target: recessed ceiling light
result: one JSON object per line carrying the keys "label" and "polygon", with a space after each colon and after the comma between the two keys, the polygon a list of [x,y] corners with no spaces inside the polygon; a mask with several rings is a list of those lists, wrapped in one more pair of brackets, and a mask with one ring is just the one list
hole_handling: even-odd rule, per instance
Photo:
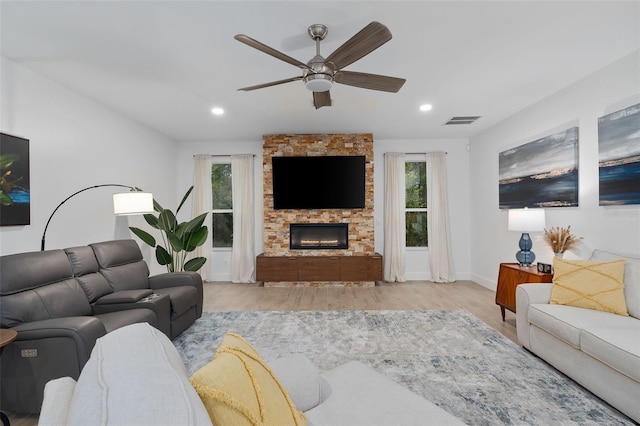
{"label": "recessed ceiling light", "polygon": [[215,107],[211,109],[211,113],[215,115],[223,115],[225,110],[219,107]]}
{"label": "recessed ceiling light", "polygon": [[424,112],[432,110],[433,106],[430,104],[424,104],[419,107],[420,111],[422,111]]}

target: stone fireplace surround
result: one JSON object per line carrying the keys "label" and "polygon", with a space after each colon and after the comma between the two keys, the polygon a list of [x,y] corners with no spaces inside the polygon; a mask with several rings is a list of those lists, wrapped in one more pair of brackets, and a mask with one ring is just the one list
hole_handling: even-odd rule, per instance
{"label": "stone fireplace surround", "polygon": [[[264,224],[263,239],[264,253],[259,256],[257,276],[259,281],[264,281],[265,286],[322,285],[375,286],[375,280],[359,281],[342,281],[338,282],[325,280],[309,281],[307,276],[303,282],[294,280],[272,282],[260,279],[260,267],[267,258],[277,258],[296,257],[303,262],[324,257],[331,258],[353,256],[373,257],[377,266],[379,258],[381,270],[381,256],[374,251],[374,222],[373,211],[374,207],[373,178],[373,134],[309,134],[305,135],[287,134],[263,135],[263,186]],[[339,156],[341,155],[358,155],[365,156],[365,207],[361,209],[321,209],[315,210],[273,209],[271,157],[276,156]],[[320,250],[302,249],[290,250],[290,224],[324,224],[334,224],[339,223],[348,224],[348,241],[346,249],[324,249]]]}

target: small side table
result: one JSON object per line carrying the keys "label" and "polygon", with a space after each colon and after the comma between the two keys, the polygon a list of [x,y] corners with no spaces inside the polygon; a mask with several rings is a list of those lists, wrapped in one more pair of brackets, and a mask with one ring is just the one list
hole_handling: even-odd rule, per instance
{"label": "small side table", "polygon": [[516,313],[516,289],[519,284],[526,283],[551,283],[553,278],[553,274],[540,273],[534,265],[529,267],[521,266],[517,263],[500,263],[495,303],[501,307],[502,320],[505,321],[505,308]]}
{"label": "small side table", "polygon": [[17,336],[17,332],[15,330],[11,329],[0,329],[0,348],[1,348],[7,345],[15,340]]}
{"label": "small side table", "polygon": [[[0,355],[2,352],[2,348],[7,345],[14,341],[17,337],[17,332],[12,329],[0,329]],[[4,426],[10,426],[10,422],[8,418],[4,413],[0,411],[0,419]]]}

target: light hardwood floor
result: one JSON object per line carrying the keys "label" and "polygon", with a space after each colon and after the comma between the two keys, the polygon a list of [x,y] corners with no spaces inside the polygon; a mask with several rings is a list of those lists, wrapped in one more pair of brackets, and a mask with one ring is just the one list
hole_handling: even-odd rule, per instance
{"label": "light hardwood floor", "polygon": [[[507,310],[506,321],[502,321],[499,307],[495,303],[495,292],[470,281],[459,281],[447,284],[438,284],[426,281],[402,283],[383,283],[370,288],[346,287],[272,287],[266,288],[258,284],[239,284],[212,282],[204,283],[204,311],[294,310],[409,310],[432,309],[465,309],[508,338],[517,343],[515,323],[515,315]],[[37,416],[8,413],[12,426],[37,426]]]}
{"label": "light hardwood floor", "polygon": [[517,343],[515,323],[515,314],[507,311],[505,323],[502,320],[499,306],[495,304],[495,292],[471,281],[458,281],[454,283],[441,284],[425,281],[402,283],[382,283],[371,288],[348,287],[265,287],[255,284],[206,283],[204,294],[204,309],[210,311],[277,310],[408,310],[431,309],[465,309],[510,339]]}

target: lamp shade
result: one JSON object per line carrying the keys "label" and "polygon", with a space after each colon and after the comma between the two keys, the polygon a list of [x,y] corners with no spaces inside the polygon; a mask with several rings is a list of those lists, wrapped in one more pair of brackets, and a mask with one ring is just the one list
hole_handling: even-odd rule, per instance
{"label": "lamp shade", "polygon": [[508,229],[511,231],[530,232],[543,231],[545,227],[545,213],[544,209],[530,209],[526,208],[524,209],[510,209],[508,215]]}
{"label": "lamp shade", "polygon": [[113,195],[114,214],[119,215],[136,215],[149,213],[153,213],[153,194],[137,191],[131,191],[133,192],[117,193]]}

